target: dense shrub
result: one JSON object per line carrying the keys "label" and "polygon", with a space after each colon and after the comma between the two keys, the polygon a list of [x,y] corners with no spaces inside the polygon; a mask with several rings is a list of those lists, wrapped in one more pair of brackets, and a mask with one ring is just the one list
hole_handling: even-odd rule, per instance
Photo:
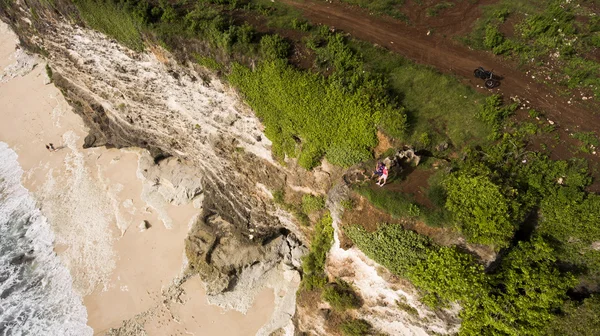
{"label": "dense shrub", "polygon": [[547,235],[560,244],[556,244],[556,254],[561,261],[572,264],[587,270],[588,275],[600,277],[600,251],[592,249],[592,243],[600,241],[600,196],[593,194],[588,195],[572,187],[561,187],[544,199],[541,205],[541,219],[539,225],[539,231],[543,234]]}
{"label": "dense shrub", "polygon": [[426,258],[415,264],[410,268],[408,273],[411,280],[416,286],[424,291],[426,295],[422,300],[431,306],[438,306],[450,302],[458,301],[462,303],[467,303],[482,296],[487,294],[488,288],[485,275],[481,266],[476,264],[472,256],[458,251],[455,247],[442,247],[435,249],[429,249],[426,254]]}
{"label": "dense shrub", "polygon": [[316,196],[309,194],[305,194],[302,198],[302,207],[303,211],[307,214],[323,209],[325,205],[325,198],[322,196]]}
{"label": "dense shrub", "polygon": [[354,319],[348,320],[343,322],[340,326],[341,331],[344,336],[362,336],[366,335],[371,331],[372,327],[370,323],[362,319]]}
{"label": "dense shrub", "polygon": [[[332,164],[348,166],[371,157],[371,150],[377,143],[376,130],[381,114],[380,109],[385,106],[370,101],[361,93],[346,94],[321,76],[296,70],[282,61],[264,62],[254,71],[240,65],[234,65],[229,81],[240,89],[266,127],[265,133],[273,143],[273,153],[281,158],[285,155],[295,157],[300,150],[299,163],[305,168],[310,169],[317,165],[324,155]],[[399,119],[403,117],[401,112],[397,111]]]}
{"label": "dense shrub", "polygon": [[348,226],[344,226],[344,232],[366,255],[375,260],[396,275],[407,276],[409,270],[424,261],[427,257],[427,251],[432,248],[432,244],[428,238],[413,231],[406,230],[400,225],[383,224],[377,231],[370,233],[360,226],[356,225]]}
{"label": "dense shrub", "polygon": [[329,213],[327,212],[315,226],[315,233],[312,240],[309,253],[302,258],[303,278],[302,285],[309,290],[323,287],[327,282],[327,280],[324,269],[327,254],[333,242],[333,234],[332,219]]}
{"label": "dense shrub", "polygon": [[502,262],[499,271],[491,277],[490,282],[494,285],[489,294],[473,300],[467,304],[461,314],[463,321],[461,328],[461,335],[480,335],[484,334],[497,335],[546,335],[545,331],[548,324],[554,317],[553,312],[563,304],[567,292],[576,282],[572,276],[560,274],[555,264],[552,248],[540,238],[536,238],[529,242],[520,242]]}
{"label": "dense shrub", "polygon": [[519,206],[512,197],[502,190],[501,186],[496,185],[487,176],[470,176],[463,172],[450,174],[444,183],[448,194],[446,207],[452,214],[460,230],[470,242],[493,245],[497,247],[505,247],[515,231],[518,223],[516,223],[511,213]]}
{"label": "dense shrub", "polygon": [[332,308],[338,311],[344,311],[350,309],[359,308],[361,304],[361,300],[354,291],[350,284],[338,278],[335,283],[329,284],[323,289],[322,295],[322,299],[326,301],[330,304]]}
{"label": "dense shrub", "polygon": [[492,127],[493,131],[492,135],[495,139],[499,136],[499,132],[503,121],[515,111],[518,105],[517,103],[511,104],[512,105],[503,106],[502,96],[497,95],[493,95],[486,98],[484,104],[480,108],[478,115],[479,118],[487,124]]}
{"label": "dense shrub", "polygon": [[282,59],[286,58],[290,47],[288,42],[284,40],[281,36],[276,34],[274,35],[265,35],[261,38],[260,43],[260,50],[261,54],[265,60],[269,60]]}

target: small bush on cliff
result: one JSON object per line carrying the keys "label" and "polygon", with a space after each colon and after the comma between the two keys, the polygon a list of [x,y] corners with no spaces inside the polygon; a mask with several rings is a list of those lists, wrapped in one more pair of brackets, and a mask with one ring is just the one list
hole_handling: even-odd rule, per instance
{"label": "small bush on cliff", "polygon": [[348,320],[343,322],[340,326],[341,331],[344,336],[362,336],[366,335],[370,333],[372,328],[371,324],[365,320],[361,319],[354,319]]}
{"label": "small bush on cliff", "polygon": [[303,263],[303,279],[302,283],[304,288],[310,290],[323,287],[327,282],[327,278],[324,269],[327,254],[333,242],[333,231],[331,215],[327,212],[315,226],[315,233],[312,240],[309,253],[302,259]]}
{"label": "small bush on cliff", "polygon": [[333,308],[338,311],[344,311],[350,309],[359,308],[361,304],[361,300],[354,291],[350,284],[338,278],[335,283],[329,284],[323,289],[322,295],[322,299],[328,302],[331,306]]}
{"label": "small bush on cliff", "polygon": [[325,200],[323,196],[316,196],[309,194],[305,194],[302,198],[302,210],[307,214],[308,214],[321,210],[325,207]]}
{"label": "small bush on cliff", "polygon": [[274,34],[276,35],[265,35],[261,38],[260,43],[260,51],[263,58],[267,60],[284,59],[287,57],[288,51],[290,46],[281,36]]}

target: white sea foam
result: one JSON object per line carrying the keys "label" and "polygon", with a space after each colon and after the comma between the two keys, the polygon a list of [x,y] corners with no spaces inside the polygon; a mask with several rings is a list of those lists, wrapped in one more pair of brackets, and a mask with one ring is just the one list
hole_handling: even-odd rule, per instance
{"label": "white sea foam", "polygon": [[116,218],[111,202],[103,186],[95,180],[85,164],[84,155],[76,145],[78,138],[73,131],[69,131],[63,135],[64,151],[68,151],[64,163],[64,171],[59,174],[50,169],[39,196],[44,206],[44,213],[49,219],[56,236],[56,243],[68,246],[67,250],[61,253],[62,260],[66,264],[74,278],[74,286],[77,292],[82,295],[88,295],[99,285],[108,286],[111,274],[116,265],[114,252],[112,247],[114,239],[112,235],[111,227]]}
{"label": "white sea foam", "polygon": [[93,334],[92,329],[87,326],[87,313],[81,299],[74,291],[70,274],[53,250],[54,236],[46,219],[37,208],[34,200],[26,189],[21,184],[22,170],[17,161],[17,154],[4,143],[0,142],[0,335],[11,335],[84,336]]}

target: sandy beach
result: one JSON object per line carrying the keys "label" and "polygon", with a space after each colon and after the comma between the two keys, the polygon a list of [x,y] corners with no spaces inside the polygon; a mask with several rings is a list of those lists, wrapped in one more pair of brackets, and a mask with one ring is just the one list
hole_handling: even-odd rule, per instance
{"label": "sandy beach", "polygon": [[[93,328],[95,334],[102,335],[109,329],[119,327],[124,321],[136,318],[149,335],[254,335],[269,319],[274,308],[274,294],[272,290],[262,290],[247,315],[208,305],[201,280],[195,276],[180,284],[185,266],[184,241],[191,225],[201,210],[190,203],[182,206],[147,204],[143,198],[144,186],[153,183],[140,177],[138,164],[143,151],[139,149],[108,149],[104,148],[82,149],[83,140],[87,133],[80,117],[73,113],[57,88],[50,83],[43,60],[27,54],[16,46],[16,38],[4,23],[0,23],[0,139],[17,152],[20,165],[25,172],[23,184],[34,196],[56,235],[55,250],[70,271],[76,291],[81,295],[88,312],[88,325]],[[169,296],[169,291],[176,283],[181,290],[178,294]],[[48,151],[44,146],[51,142],[58,151]],[[145,221],[151,225],[148,229],[144,225]]]}

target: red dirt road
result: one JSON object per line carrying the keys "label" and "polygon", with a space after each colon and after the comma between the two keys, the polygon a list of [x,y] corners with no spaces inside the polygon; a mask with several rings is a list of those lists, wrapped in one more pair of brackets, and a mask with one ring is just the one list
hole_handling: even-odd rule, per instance
{"label": "red dirt road", "polygon": [[[377,44],[419,63],[432,66],[445,73],[449,73],[464,78],[466,82],[474,87],[483,85],[483,81],[473,77],[473,70],[480,66],[489,69],[494,69],[494,73],[504,77],[501,87],[493,90],[502,94],[506,97],[517,96],[529,102],[527,106],[543,111],[548,118],[556,122],[563,129],[600,132],[600,117],[590,109],[578,103],[574,100],[572,104],[567,104],[568,98],[558,97],[551,88],[535,82],[523,73],[515,69],[514,65],[507,64],[490,53],[472,50],[443,36],[444,32],[449,36],[458,33],[463,34],[467,32],[479,5],[493,1],[481,1],[477,4],[469,4],[445,19],[428,23],[417,22],[413,26],[388,18],[372,15],[362,9],[349,6],[335,1],[331,3],[317,0],[284,0],[282,1],[301,10],[306,18],[312,22],[324,24],[346,32],[356,38]],[[429,29],[434,31],[427,35]]]}

